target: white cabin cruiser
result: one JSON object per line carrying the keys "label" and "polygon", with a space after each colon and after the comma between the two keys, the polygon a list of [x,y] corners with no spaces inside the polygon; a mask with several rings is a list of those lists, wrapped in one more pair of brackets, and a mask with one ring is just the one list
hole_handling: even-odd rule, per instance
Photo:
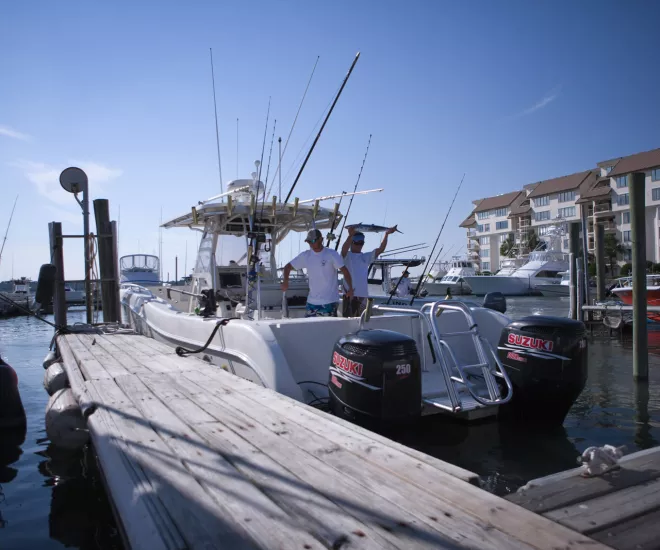
{"label": "white cabin cruiser", "polygon": [[[547,392],[547,386],[523,388],[516,397],[516,385],[525,386],[506,363],[521,371],[518,361],[527,363],[521,378],[527,380],[540,353],[545,360],[557,361],[559,342],[539,338],[528,325],[541,322],[537,318],[513,322],[504,314],[472,304],[455,301],[424,301],[420,309],[370,304],[361,318],[290,318],[288,300],[299,297],[291,284],[285,297],[274,298],[281,282],[275,267],[275,249],[289,232],[306,232],[309,228],[332,229],[341,216],[336,206],[334,210],[321,207],[318,200],[286,203],[256,200],[262,190],[256,179],[230,183],[226,202],[204,201],[189,213],[165,223],[163,227],[185,227],[203,231],[187,313],[142,286],[126,282],[120,291],[124,320],[137,331],[171,345],[180,356],[193,353],[226,371],[308,404],[323,404],[339,415],[357,422],[411,420],[423,414],[445,413],[470,418],[496,415],[504,410],[529,419],[529,405],[543,418],[550,411],[561,422],[584,385],[586,369],[582,332],[565,325],[576,321],[555,318],[545,322],[569,346],[574,367],[561,370],[563,377],[570,375],[570,395],[564,400],[557,398],[563,393],[555,386],[546,407],[539,407],[538,391]],[[220,280],[225,268],[216,265],[216,250],[221,237],[231,235],[245,238],[246,253],[238,262],[247,261],[236,272],[236,295],[225,294]],[[250,189],[239,194],[239,184]]]}
{"label": "white cabin cruiser", "polygon": [[432,276],[433,271],[429,275],[423,287],[427,292],[429,296],[446,296],[448,288],[453,295],[468,295],[472,293],[470,285],[465,281],[464,277],[469,276],[474,276],[476,272],[473,263],[469,260],[457,256],[452,258],[449,269],[442,277]]}
{"label": "white cabin cruiser", "polygon": [[474,294],[481,297],[491,292],[500,292],[505,296],[537,295],[541,292],[537,289],[537,285],[560,283],[560,273],[567,271],[569,267],[567,254],[561,252],[561,238],[564,232],[553,225],[542,238],[542,242],[529,255],[526,263],[508,275],[500,274],[492,276],[469,276],[464,278],[470,285]]}
{"label": "white cabin cruiser", "polygon": [[160,283],[160,262],[158,257],[154,255],[142,254],[123,255],[119,260],[120,266],[120,282],[125,283],[133,283],[145,285],[156,285]]}
{"label": "white cabin cruiser", "polygon": [[564,297],[570,295],[570,276],[569,272],[557,273],[561,275],[561,279],[547,284],[540,284],[535,287],[544,296],[557,296]]}
{"label": "white cabin cruiser", "polygon": [[0,314],[5,315],[9,315],[21,311],[19,307],[32,311],[36,308],[35,298],[30,286],[31,280],[25,277],[18,279],[13,279],[11,291],[1,293],[9,300],[1,300],[2,304],[0,307]]}

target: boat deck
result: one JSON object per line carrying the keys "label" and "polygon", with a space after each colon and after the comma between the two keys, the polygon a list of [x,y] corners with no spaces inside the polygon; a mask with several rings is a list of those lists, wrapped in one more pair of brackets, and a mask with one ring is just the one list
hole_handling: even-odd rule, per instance
{"label": "boat deck", "polygon": [[169,549],[228,548],[308,549],[445,548],[495,549],[608,548],[586,536],[477,487],[475,474],[411,449],[318,410],[229,374],[195,357],[179,358],[171,348],[143,336],[122,333],[96,334],[72,333],[58,336],[57,345],[74,394],[88,418],[89,431],[127,548]]}
{"label": "boat deck", "polygon": [[514,494],[507,496],[507,500],[604,543],[618,550],[650,549],[660,549],[660,446],[624,456],[619,462],[619,467],[599,476],[584,478],[580,468],[534,480]]}

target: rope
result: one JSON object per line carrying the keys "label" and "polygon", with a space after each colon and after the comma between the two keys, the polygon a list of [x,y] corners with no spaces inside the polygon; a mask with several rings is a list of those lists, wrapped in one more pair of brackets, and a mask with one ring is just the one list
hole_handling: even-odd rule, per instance
{"label": "rope", "polygon": [[200,348],[194,350],[190,350],[185,348],[181,346],[177,346],[175,350],[176,354],[182,357],[192,354],[196,354],[201,352],[207,349],[220,327],[226,325],[231,320],[227,318],[218,321],[206,343]]}

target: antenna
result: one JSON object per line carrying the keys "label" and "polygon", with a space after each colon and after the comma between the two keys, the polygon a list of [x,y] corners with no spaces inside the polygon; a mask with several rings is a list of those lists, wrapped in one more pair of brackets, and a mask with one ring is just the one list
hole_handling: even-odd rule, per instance
{"label": "antenna", "polygon": [[221,165],[221,160],[219,140],[218,120],[217,111],[217,106],[215,85],[214,72],[213,58],[212,53],[212,48],[210,48],[210,57],[212,77],[213,98],[214,104],[215,119],[216,139],[217,149],[218,165],[220,185],[220,190],[222,194],[223,191],[223,187]]}
{"label": "antenna", "polygon": [[239,177],[239,169],[238,171],[239,163],[239,118],[237,118],[236,121],[236,179],[240,178]]}

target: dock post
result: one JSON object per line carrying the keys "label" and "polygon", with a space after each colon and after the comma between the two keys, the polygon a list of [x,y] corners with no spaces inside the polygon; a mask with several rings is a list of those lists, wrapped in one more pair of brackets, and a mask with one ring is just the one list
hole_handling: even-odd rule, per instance
{"label": "dock post", "polygon": [[97,199],[93,201],[97,232],[97,238],[99,265],[99,274],[101,281],[101,293],[103,316],[104,322],[118,322],[118,310],[116,309],[118,289],[118,285],[115,276],[115,264],[117,260],[113,254],[114,250],[112,228],[109,217],[109,205],[107,199]]}
{"label": "dock post", "polygon": [[582,270],[583,274],[578,283],[579,286],[583,286],[583,302],[579,303],[580,312],[582,305],[590,303],[589,296],[588,271],[588,254],[589,250],[588,243],[587,220],[587,207],[581,209],[581,223],[583,247],[582,252]]}
{"label": "dock post", "polygon": [[66,298],[64,284],[64,272],[62,227],[60,222],[50,222],[49,227],[51,262],[55,267],[55,280],[53,302],[53,308],[55,324],[59,327],[65,327],[67,324],[67,313]]}
{"label": "dock post", "polygon": [[645,201],[645,172],[636,172],[627,175],[627,180],[629,192],[631,225],[632,251],[633,314],[633,376],[635,380],[648,380],[648,344],[646,269]]}
{"label": "dock post", "polygon": [[597,293],[597,300],[601,301],[605,299],[605,286],[604,282],[605,276],[604,239],[604,225],[601,223],[596,223],[594,219],[594,242],[596,265]]}
{"label": "dock post", "polygon": [[[572,278],[570,283],[572,288],[575,289],[575,285],[577,284],[575,269],[575,262],[579,257],[580,222],[571,222],[569,230],[569,252],[573,255],[570,261],[569,274],[572,268],[573,271]],[[570,318],[577,319],[577,293],[573,290],[570,296],[570,308],[573,312],[573,316]]]}
{"label": "dock post", "polygon": [[577,282],[575,270],[575,254],[571,252],[569,255],[569,297],[570,295],[569,303],[569,318],[573,319],[577,319],[577,303],[576,282]]}
{"label": "dock post", "polygon": [[584,304],[584,289],[582,268],[579,259],[577,261],[577,280],[576,291],[577,315],[576,319],[582,321],[583,319],[583,311],[582,307]]}
{"label": "dock post", "polygon": [[[115,261],[113,266],[114,272],[113,276],[117,284],[117,290],[121,281],[119,271],[118,237],[118,223],[115,221],[111,221],[112,243],[113,248],[112,255]],[[117,321],[121,324],[121,306],[119,292],[117,291],[114,297],[115,301],[115,306],[117,314]],[[105,320],[105,313],[104,318]]]}

